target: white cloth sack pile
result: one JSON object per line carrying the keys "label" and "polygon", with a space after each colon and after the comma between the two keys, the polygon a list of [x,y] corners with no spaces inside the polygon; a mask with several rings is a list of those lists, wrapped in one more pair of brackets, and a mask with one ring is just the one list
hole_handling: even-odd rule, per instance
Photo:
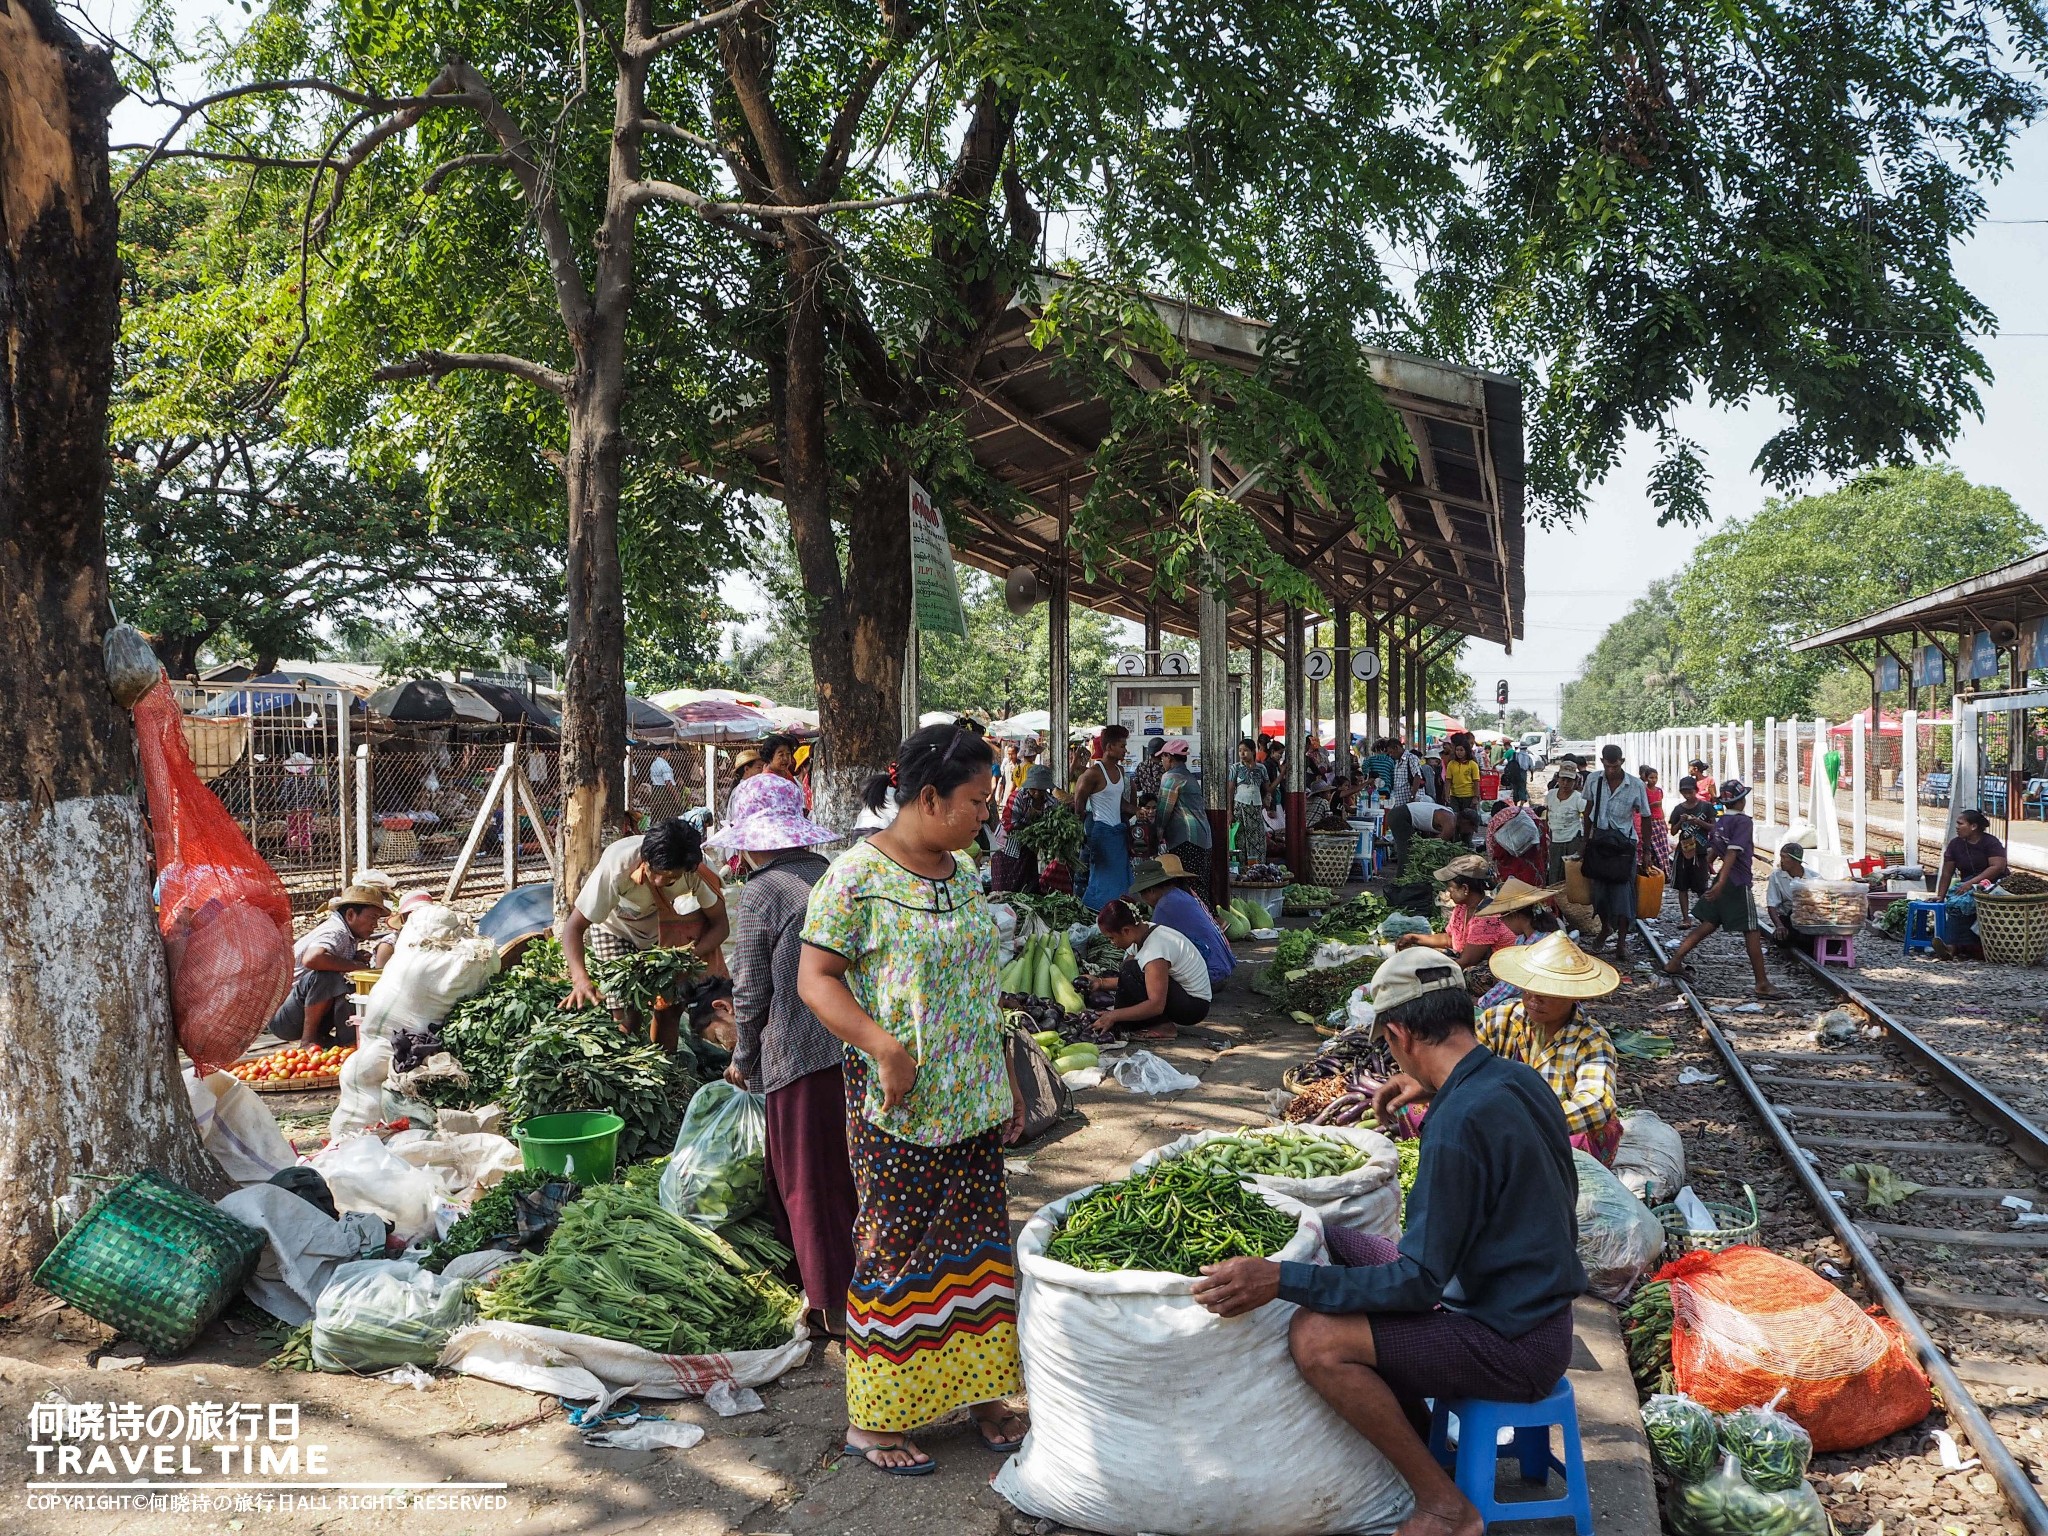
{"label": "white cloth sack pile", "polygon": [[199,1076],[193,1067],[184,1069],[184,1081],[201,1142],[231,1180],[240,1185],[262,1184],[274,1173],[297,1162],[297,1153],[255,1091],[231,1073],[221,1071]]}
{"label": "white cloth sack pile", "polygon": [[394,1134],[385,1144],[388,1150],[406,1163],[435,1175],[444,1198],[466,1205],[509,1173],[523,1167],[523,1156],[517,1145],[501,1135],[479,1132],[456,1135],[445,1132],[416,1130]]}
{"label": "white cloth sack pile", "polygon": [[1616,1176],[1585,1151],[1574,1148],[1573,1155],[1578,1181],[1576,1212],[1578,1231],[1578,1254],[1593,1294],[1612,1303],[1623,1300],[1637,1283],[1660,1266],[1667,1234],[1654,1214]]}
{"label": "white cloth sack pile", "polygon": [[[1390,1464],[1310,1389],[1287,1352],[1293,1305],[1276,1301],[1236,1319],[1216,1318],[1192,1298],[1192,1278],[1152,1272],[1089,1273],[1048,1259],[1044,1252],[1065,1212],[1086,1190],[1040,1209],[1017,1242],[1023,1375],[1032,1408],[1032,1427],[1021,1450],[1003,1464],[992,1486],[1026,1515],[1113,1536],[1324,1536],[1391,1532],[1412,1509],[1412,1495]],[[1300,1219],[1296,1233],[1274,1259],[1326,1262],[1320,1218],[1294,1201],[1265,1196]]]}
{"label": "white cloth sack pile", "polygon": [[367,1039],[345,1060],[339,1074],[339,1099],[327,1125],[329,1143],[338,1142],[381,1121],[382,1090],[391,1073],[393,1049],[388,1039]]}
{"label": "white cloth sack pile", "polygon": [[438,1366],[512,1387],[576,1401],[594,1400],[603,1408],[622,1397],[671,1399],[703,1395],[722,1380],[736,1387],[760,1387],[806,1361],[810,1352],[809,1334],[799,1323],[789,1343],[771,1349],[702,1356],[663,1355],[623,1342],[528,1324],[482,1321],[456,1331],[442,1350]]}
{"label": "white cloth sack pile", "polygon": [[418,908],[407,918],[395,941],[393,952],[366,1001],[359,1027],[361,1040],[381,1039],[404,1029],[421,1030],[443,1019],[455,1004],[475,992],[500,971],[497,945],[479,934],[472,917],[436,903]]}
{"label": "white cloth sack pile", "polygon": [[1644,1110],[1623,1115],[1624,1131],[1617,1150],[1612,1171],[1628,1189],[1649,1206],[1669,1202],[1686,1180],[1683,1139],[1676,1129],[1652,1112]]}
{"label": "white cloth sack pile", "polygon": [[298,1195],[273,1184],[253,1184],[222,1197],[216,1208],[265,1233],[267,1244],[244,1290],[251,1301],[288,1325],[297,1326],[312,1320],[318,1298],[340,1265],[384,1252],[384,1229],[381,1221],[365,1213],[348,1213],[338,1222]]}
{"label": "white cloth sack pile", "polygon": [[383,1218],[403,1244],[438,1238],[438,1216],[447,1210],[451,1224],[457,1213],[442,1194],[440,1178],[431,1170],[413,1166],[386,1146],[376,1135],[364,1134],[331,1144],[309,1160],[309,1165],[326,1180],[338,1211],[367,1211]]}
{"label": "white cloth sack pile", "polygon": [[[1392,1140],[1377,1132],[1359,1127],[1294,1125],[1283,1129],[1339,1141],[1369,1153],[1371,1161],[1347,1174],[1305,1180],[1273,1175],[1250,1175],[1249,1183],[1313,1209],[1324,1224],[1341,1226],[1398,1240],[1401,1232],[1398,1152]],[[1129,1168],[1132,1175],[1145,1173],[1160,1162],[1174,1160],[1227,1133],[1204,1131],[1185,1135],[1140,1157]]]}

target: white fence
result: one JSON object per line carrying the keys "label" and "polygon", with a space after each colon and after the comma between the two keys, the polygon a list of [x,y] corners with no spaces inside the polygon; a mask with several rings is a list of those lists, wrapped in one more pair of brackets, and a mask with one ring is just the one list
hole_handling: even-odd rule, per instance
{"label": "white fence", "polygon": [[1865,716],[1833,725],[1824,719],[1723,722],[1599,736],[1596,746],[1620,745],[1632,770],[1657,769],[1668,814],[1691,762],[1702,760],[1717,783],[1736,776],[1750,785],[1760,854],[1795,831],[1822,854],[1821,867],[1871,858],[1937,867],[1959,809],[1983,809],[2014,866],[2048,873],[2048,690],[1956,696],[1949,716],[1930,720],[1911,710],[1883,718],[1875,730]]}

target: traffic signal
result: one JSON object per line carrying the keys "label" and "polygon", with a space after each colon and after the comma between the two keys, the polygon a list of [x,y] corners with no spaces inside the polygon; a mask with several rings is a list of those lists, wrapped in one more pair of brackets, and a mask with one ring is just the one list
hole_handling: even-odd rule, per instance
{"label": "traffic signal", "polygon": [[1504,707],[1508,704],[1509,696],[1508,682],[1504,679],[1497,682],[1496,697],[1498,705]]}

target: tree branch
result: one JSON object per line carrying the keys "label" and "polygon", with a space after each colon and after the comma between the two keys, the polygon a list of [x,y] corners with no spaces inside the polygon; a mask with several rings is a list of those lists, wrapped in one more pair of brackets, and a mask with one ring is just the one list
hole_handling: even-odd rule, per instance
{"label": "tree branch", "polygon": [[421,184],[421,195],[433,195],[445,178],[463,169],[487,167],[510,168],[512,163],[510,157],[503,153],[478,153],[456,156],[434,168]]}
{"label": "tree branch", "polygon": [[867,59],[835,118],[810,194],[817,200],[829,200],[837,192],[860,124],[873,93],[915,30],[914,19],[898,0],[882,0],[881,13],[889,28],[886,43]]}
{"label": "tree branch", "polygon": [[240,154],[221,151],[206,151],[186,148],[168,149],[158,145],[136,143],[109,145],[109,153],[145,151],[156,160],[179,158],[276,168],[307,169],[323,167],[328,162],[318,159],[265,155],[252,153]]}
{"label": "tree branch", "polygon": [[765,219],[814,219],[836,213],[872,210],[935,200],[939,193],[928,190],[882,198],[810,203],[793,206],[776,203],[725,202],[709,198],[688,188],[664,181],[642,180],[627,190],[628,197],[637,204],[660,199],[682,203],[710,219],[738,217]]}
{"label": "tree branch", "polygon": [[664,28],[653,29],[643,38],[630,40],[627,47],[640,57],[651,59],[699,33],[724,26],[728,23],[739,19],[758,5],[761,0],[737,0],[737,2],[720,10],[701,15],[691,20]]}
{"label": "tree branch", "polygon": [[[177,115],[157,142],[156,146],[130,174],[116,195],[117,201],[139,182],[168,151],[171,143],[192,118],[223,102],[252,95],[304,91],[322,92],[372,111],[396,110],[407,104],[355,90],[321,78],[298,77],[257,81],[219,91],[178,106]],[[155,105],[173,105],[159,98]]]}
{"label": "tree branch", "polygon": [[390,382],[426,378],[438,378],[453,372],[467,370],[492,371],[511,375],[563,398],[569,393],[570,381],[567,375],[541,364],[512,355],[496,353],[460,353],[430,349],[417,352],[403,361],[376,369],[370,376],[374,382]]}

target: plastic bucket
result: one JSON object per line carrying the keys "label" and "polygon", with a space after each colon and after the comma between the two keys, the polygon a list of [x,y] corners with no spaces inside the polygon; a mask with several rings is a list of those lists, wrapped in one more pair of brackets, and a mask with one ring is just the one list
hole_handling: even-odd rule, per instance
{"label": "plastic bucket", "polygon": [[562,1174],[585,1186],[608,1182],[614,1177],[618,1138],[624,1127],[623,1118],[606,1112],[577,1112],[534,1117],[518,1125],[513,1134],[521,1149],[523,1163],[526,1169]]}

